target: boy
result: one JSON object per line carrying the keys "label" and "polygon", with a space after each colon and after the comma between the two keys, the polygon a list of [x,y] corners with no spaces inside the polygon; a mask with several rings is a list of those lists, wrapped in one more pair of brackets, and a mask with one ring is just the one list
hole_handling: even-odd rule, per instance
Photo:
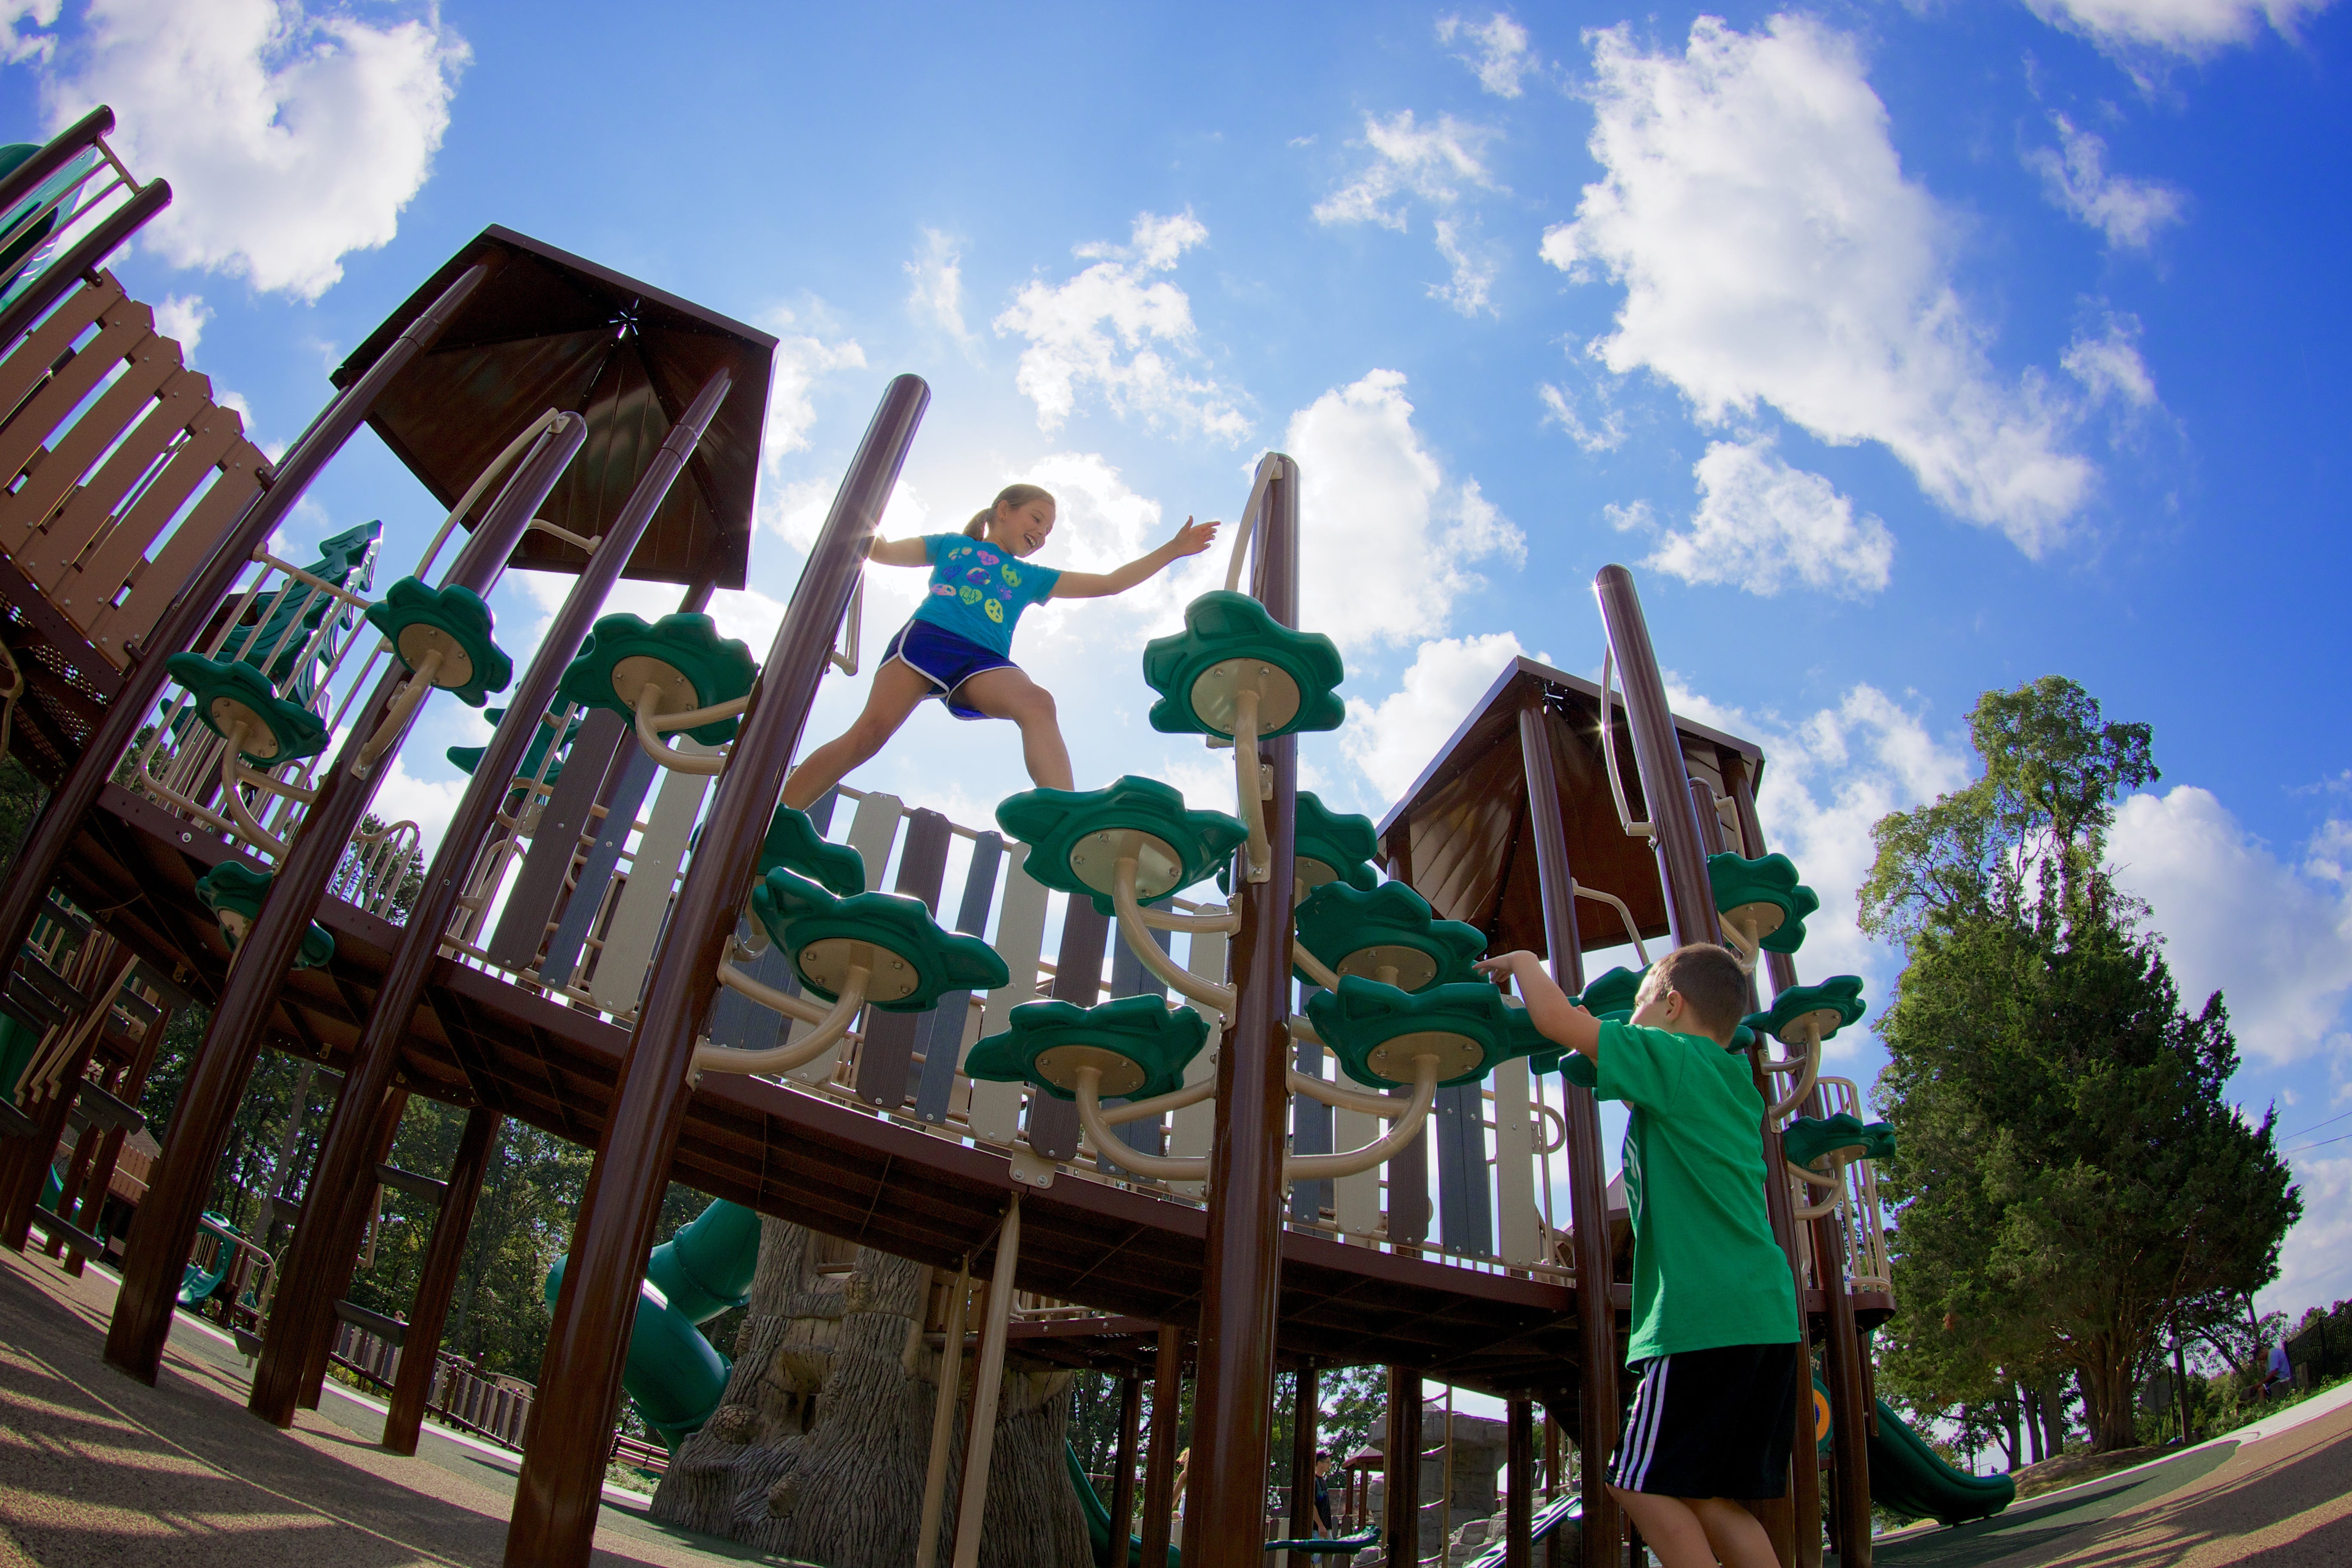
{"label": "boy", "polygon": [[1645,974],[1630,1024],[1604,1023],[1570,1001],[1531,952],[1515,952],[1478,964],[1499,984],[1514,979],[1538,1031],[1586,1058],[1563,1071],[1632,1110],[1622,1153],[1623,1181],[1635,1237],[1633,1333],[1626,1355],[1642,1380],[1608,1474],[1609,1488],[1666,1568],[1776,1568],[1769,1538],[1741,1500],[1780,1497],[1785,1492],[1802,1355],[1791,1274],[1765,1212],[1760,1130],[1766,1108],[1745,1058],[1727,1049],[1748,999],[1748,979],[1727,949],[1696,943],[1664,955]]}

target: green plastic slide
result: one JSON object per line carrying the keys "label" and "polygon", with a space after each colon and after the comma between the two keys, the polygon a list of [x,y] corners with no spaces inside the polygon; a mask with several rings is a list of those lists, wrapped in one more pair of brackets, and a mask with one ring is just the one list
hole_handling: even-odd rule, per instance
{"label": "green plastic slide", "polygon": [[211,1270],[203,1269],[192,1263],[184,1267],[183,1282],[177,1295],[177,1305],[193,1309],[201,1306],[220,1289],[234,1265],[239,1248],[236,1242],[227,1238],[240,1237],[221,1215],[207,1210],[202,1217],[226,1234],[218,1237]]}
{"label": "green plastic slide", "polygon": [[[1111,1523],[1109,1513],[1083,1468],[1074,1447],[1066,1443],[1066,1468],[1086,1516],[1094,1563],[1100,1568],[1107,1568],[1111,1557]],[[1129,1563],[1141,1565],[1142,1544],[1140,1538],[1130,1534]],[[1166,1562],[1167,1568],[1181,1568],[1181,1552],[1174,1546],[1169,1547]]]}
{"label": "green plastic slide", "polygon": [[[1884,1400],[1876,1401],[1877,1430],[1868,1437],[1867,1451],[1873,1501],[1892,1512],[1911,1518],[1932,1518],[1948,1527],[2001,1512],[2015,1500],[2015,1482],[2010,1475],[1979,1476],[1959,1471],[1945,1462]],[[1813,1381],[1821,1451],[1829,1451],[1831,1402],[1825,1386],[1817,1375]]]}
{"label": "green plastic slide", "polygon": [[[650,1254],[623,1373],[624,1387],[646,1424],[672,1451],[715,1413],[727,1386],[732,1363],[713,1347],[698,1327],[744,1300],[756,1264],[761,1219],[755,1211],[719,1199]],[[547,1278],[544,1295],[552,1308],[568,1258],[559,1260]]]}

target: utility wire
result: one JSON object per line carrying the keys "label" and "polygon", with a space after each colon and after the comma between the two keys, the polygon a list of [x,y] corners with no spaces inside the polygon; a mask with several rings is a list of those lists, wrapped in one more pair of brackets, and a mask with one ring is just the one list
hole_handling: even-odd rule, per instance
{"label": "utility wire", "polygon": [[2283,1152],[2282,1157],[2289,1157],[2315,1149],[2347,1141],[2352,1139],[2352,1133],[2347,1133]]}
{"label": "utility wire", "polygon": [[2284,1136],[2288,1137],[2301,1137],[2352,1116],[2352,1110],[2347,1110],[2311,1126],[2299,1130],[2296,1133]]}

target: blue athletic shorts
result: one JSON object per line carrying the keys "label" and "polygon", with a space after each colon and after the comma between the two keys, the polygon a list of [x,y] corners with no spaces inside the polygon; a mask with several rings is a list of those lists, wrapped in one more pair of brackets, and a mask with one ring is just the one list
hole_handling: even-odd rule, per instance
{"label": "blue athletic shorts", "polygon": [[991,669],[1017,667],[1012,659],[957,634],[920,619],[910,619],[892,638],[885,653],[884,663],[895,658],[929,681],[934,689],[929,695],[940,698],[953,716],[965,720],[981,720],[989,715],[955,702],[954,693],[968,679]]}

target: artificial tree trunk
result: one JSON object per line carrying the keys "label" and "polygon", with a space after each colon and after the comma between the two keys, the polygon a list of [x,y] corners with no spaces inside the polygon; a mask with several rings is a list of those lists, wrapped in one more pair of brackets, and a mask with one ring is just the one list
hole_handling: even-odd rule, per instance
{"label": "artificial tree trunk", "polygon": [[[771,1218],[762,1223],[761,1255],[725,1399],[708,1425],[680,1446],[652,1506],[655,1519],[833,1568],[899,1568],[913,1561],[941,1354],[923,1335],[937,1316],[930,1273],[919,1266],[873,1249],[858,1248],[847,1276],[819,1272],[826,1243],[803,1227]],[[1063,1459],[1070,1373],[1008,1365],[1000,1400],[981,1562],[983,1568],[1085,1568],[1092,1560],[1083,1516],[1070,1489]],[[953,1424],[949,1489],[936,1562],[948,1562],[963,1439],[961,1422]]]}

